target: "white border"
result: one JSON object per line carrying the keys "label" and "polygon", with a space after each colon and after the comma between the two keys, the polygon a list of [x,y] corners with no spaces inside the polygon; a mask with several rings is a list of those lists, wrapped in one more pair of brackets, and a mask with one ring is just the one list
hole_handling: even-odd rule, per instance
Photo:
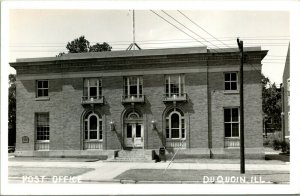
{"label": "white border", "polygon": [[[212,194],[226,194],[224,193],[239,194],[243,193],[252,194],[262,193],[269,194],[300,193],[299,183],[299,164],[299,156],[294,156],[300,153],[295,149],[300,149],[299,143],[300,133],[299,109],[296,100],[300,100],[299,87],[300,81],[299,54],[300,44],[299,40],[300,34],[299,25],[300,11],[299,1],[281,1],[276,1],[180,1],[99,1],[95,2],[79,1],[46,1],[42,2],[32,1],[9,1],[2,2],[1,9],[1,58],[1,96],[1,170],[1,194],[46,194],[44,195],[53,194],[114,194],[195,194],[199,193]],[[9,21],[8,14],[10,9],[25,9],[127,9],[179,9],[204,10],[235,10],[290,11],[291,15],[291,94],[291,153],[291,180],[290,185],[194,185],[190,184],[176,185],[137,185],[139,184],[129,185],[99,184],[95,185],[91,184],[71,185],[66,184],[52,185],[48,185],[40,184],[36,185],[28,184],[7,184],[7,137],[8,123],[8,104],[8,79],[8,32]]]}

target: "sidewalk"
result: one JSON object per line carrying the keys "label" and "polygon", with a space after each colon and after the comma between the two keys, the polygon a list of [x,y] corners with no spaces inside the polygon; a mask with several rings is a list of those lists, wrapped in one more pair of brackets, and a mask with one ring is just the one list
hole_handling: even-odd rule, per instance
{"label": "sidewalk", "polygon": [[[9,167],[20,168],[20,172],[24,168],[44,168],[46,167],[50,169],[61,168],[89,168],[94,169],[80,175],[79,176],[82,182],[95,182],[120,183],[120,181],[113,179],[117,176],[128,170],[135,169],[164,169],[168,166],[170,162],[161,162],[157,163],[149,162],[140,163],[132,162],[107,162],[103,161],[89,162],[77,162],[55,161],[14,161],[10,160],[8,164]],[[229,161],[218,160],[203,159],[201,164],[200,162],[194,163],[171,163],[168,169],[191,170],[219,170],[238,171],[240,167],[238,160],[234,161],[236,163],[229,163],[233,161]],[[268,170],[275,171],[280,171],[289,172],[290,168],[288,163],[281,162],[277,161],[270,161],[258,160],[253,163],[246,163],[246,171],[264,171]]]}

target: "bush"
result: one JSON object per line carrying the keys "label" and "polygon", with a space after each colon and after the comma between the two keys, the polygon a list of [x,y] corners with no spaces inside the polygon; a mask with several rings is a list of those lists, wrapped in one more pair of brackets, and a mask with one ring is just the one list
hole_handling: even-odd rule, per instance
{"label": "bush", "polygon": [[270,146],[270,139],[269,141],[266,137],[266,140],[264,137],[263,146],[268,147]]}
{"label": "bush", "polygon": [[281,144],[280,144],[282,152],[284,153],[288,153],[289,155],[290,150],[290,146],[289,142],[285,141],[281,141]]}
{"label": "bush", "polygon": [[272,143],[273,149],[275,150],[279,150],[281,147],[281,141],[277,139],[274,139]]}

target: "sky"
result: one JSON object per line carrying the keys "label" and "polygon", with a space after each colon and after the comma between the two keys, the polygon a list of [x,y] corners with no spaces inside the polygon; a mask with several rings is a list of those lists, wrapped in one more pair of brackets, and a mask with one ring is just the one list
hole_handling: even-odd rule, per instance
{"label": "sky", "polygon": [[[165,13],[160,10],[156,9],[154,14],[151,10],[135,10],[135,42],[143,49],[168,48],[180,47],[201,46],[206,45],[210,48],[216,48],[237,47],[236,37],[244,41],[244,46],[261,46],[263,50],[269,50],[268,54],[263,61],[262,72],[274,82],[278,85],[282,82],[282,75],[286,57],[290,36],[289,11],[253,11],[225,10],[179,10],[190,19],[186,19],[178,10],[164,10]],[[133,41],[132,10],[123,9],[109,10],[105,9],[93,10],[34,9],[11,9],[9,13],[9,62],[15,62],[17,58],[48,57],[53,57],[59,53],[67,51],[65,47],[67,43],[82,35],[84,35],[92,44],[106,42],[110,44],[114,50],[125,50]],[[184,33],[170,24],[175,25],[180,29],[186,32],[189,36]],[[179,22],[191,30],[191,32],[179,24]],[[10,67],[9,72],[15,73],[14,69]],[[155,14],[156,13],[171,23],[169,23]],[[165,12],[177,20],[176,21],[167,15],[166,16]]]}

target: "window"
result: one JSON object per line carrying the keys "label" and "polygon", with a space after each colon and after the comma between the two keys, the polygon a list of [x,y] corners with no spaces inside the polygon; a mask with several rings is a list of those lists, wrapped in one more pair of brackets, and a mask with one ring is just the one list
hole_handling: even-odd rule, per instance
{"label": "window", "polygon": [[84,120],[84,136],[85,140],[102,140],[102,118],[97,115],[97,114],[93,112],[89,112],[86,116]]}
{"label": "window", "polygon": [[175,139],[184,139],[185,137],[185,119],[183,114],[180,110],[176,109],[173,109],[168,115],[167,113],[166,122],[166,138]]}
{"label": "window", "polygon": [[84,79],[84,97],[86,97],[88,99],[94,98],[95,99],[99,99],[102,95],[102,83],[101,79],[94,78],[90,78],[88,79]]}
{"label": "window", "polygon": [[49,113],[36,113],[36,140],[41,141],[49,141],[50,139],[49,130],[50,132],[49,123]]}
{"label": "window", "polygon": [[171,97],[175,95],[178,96],[182,96],[184,93],[184,86],[185,80],[184,75],[166,75],[165,78],[165,94],[167,97]]}
{"label": "window", "polygon": [[225,138],[235,137],[239,137],[239,109],[237,108],[225,108],[224,111],[224,120],[225,134]]}
{"label": "window", "polygon": [[231,73],[225,73],[224,75],[225,79],[224,83],[225,81],[225,90],[237,90],[237,84],[238,82],[237,77],[237,73],[233,72]]}
{"label": "window", "polygon": [[47,80],[38,80],[37,82],[36,80],[37,88],[36,97],[48,97],[48,95],[49,81]]}
{"label": "window", "polygon": [[125,77],[124,80],[124,96],[125,98],[129,98],[133,97],[138,98],[142,96],[143,94],[143,81],[142,77],[134,76],[130,76],[132,77]]}

